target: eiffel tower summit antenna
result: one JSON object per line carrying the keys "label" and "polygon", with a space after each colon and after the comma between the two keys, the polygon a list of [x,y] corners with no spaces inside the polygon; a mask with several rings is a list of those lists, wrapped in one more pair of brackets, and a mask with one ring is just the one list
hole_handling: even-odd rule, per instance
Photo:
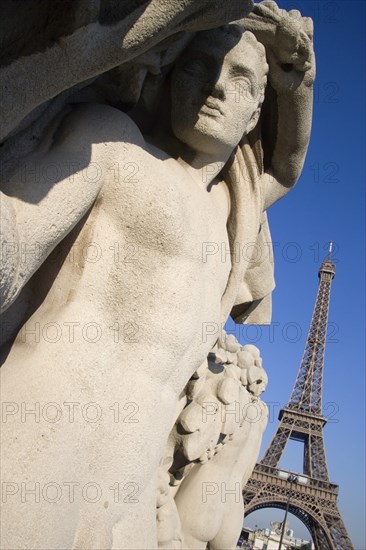
{"label": "eiffel tower summit antenna", "polygon": [[[322,414],[322,392],[324,361],[331,285],[335,275],[335,265],[332,260],[333,241],[331,241],[326,259],[322,263],[318,272],[319,285],[312,318],[301,363],[288,405],[279,412],[279,425],[261,461],[257,463],[243,492],[245,516],[261,508],[273,507],[286,509],[299,518],[310,531],[316,550],[353,550],[353,546],[348,534],[337,505],[338,485],[330,482],[328,472],[323,435],[326,419]],[[278,466],[287,444],[290,439],[302,442],[304,446],[303,471],[297,473],[281,470]]]}

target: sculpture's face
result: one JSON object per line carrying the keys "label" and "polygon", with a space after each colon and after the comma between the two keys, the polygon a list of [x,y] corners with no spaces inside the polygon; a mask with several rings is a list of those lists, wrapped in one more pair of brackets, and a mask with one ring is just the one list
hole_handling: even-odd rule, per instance
{"label": "sculpture's face", "polygon": [[205,153],[218,154],[232,150],[238,144],[242,137],[254,127],[259,115],[258,105],[262,96],[266,70],[266,63],[258,48],[253,36],[249,37],[246,31],[240,39],[221,30],[216,30],[203,33],[193,41],[172,75],[172,126],[175,136],[193,149]]}

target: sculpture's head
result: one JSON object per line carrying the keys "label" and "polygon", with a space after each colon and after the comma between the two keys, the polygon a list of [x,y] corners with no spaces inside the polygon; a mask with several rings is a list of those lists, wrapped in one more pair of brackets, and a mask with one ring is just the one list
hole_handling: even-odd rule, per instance
{"label": "sculpture's head", "polygon": [[199,33],[191,43],[177,64],[172,77],[172,129],[177,138],[193,149],[204,153],[217,154],[231,152],[238,144],[244,135],[250,132],[255,126],[258,120],[263,100],[268,69],[264,47],[256,39],[252,33],[235,24],[231,24],[217,29]]}

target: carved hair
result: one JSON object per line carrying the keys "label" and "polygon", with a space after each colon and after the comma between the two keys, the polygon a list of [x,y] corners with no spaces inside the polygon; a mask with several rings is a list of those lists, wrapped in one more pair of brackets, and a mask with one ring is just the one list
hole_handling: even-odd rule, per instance
{"label": "carved hair", "polygon": [[[262,209],[263,203],[261,189],[259,183],[263,170],[263,152],[261,134],[261,125],[260,120],[258,124],[248,135],[244,135],[241,141],[235,149],[222,171],[222,176],[228,187],[231,197],[232,207],[228,222],[228,232],[231,251],[237,250],[242,242],[260,243],[261,232],[270,239],[266,219],[263,221]],[[253,286],[250,271],[250,259],[249,262],[234,262],[229,283],[225,291],[221,304],[224,317],[229,314],[233,303],[236,304],[236,299],[243,291],[248,297],[253,294]],[[263,66],[263,78],[259,85],[258,107],[260,108],[264,100],[269,67],[267,61],[264,47],[253,34],[240,25],[233,23],[220,28],[235,37],[244,37],[258,53]],[[266,261],[264,281],[271,280],[272,265]],[[242,216],[242,211],[246,211],[246,216]]]}
{"label": "carved hair", "polygon": [[258,83],[260,91],[259,106],[261,106],[264,99],[265,89],[267,82],[267,76],[269,71],[269,67],[267,61],[265,49],[263,45],[256,38],[254,34],[250,31],[234,23],[235,24],[227,25],[229,27],[235,27],[239,28],[242,32],[242,36],[248,41],[257,52],[260,58],[263,68],[263,77],[262,81]]}
{"label": "carved hair", "polygon": [[231,23],[209,31],[203,31],[208,34],[215,33],[219,31],[237,40],[237,42],[244,39],[256,50],[263,67],[263,79],[258,84],[258,90],[260,90],[259,99],[259,106],[261,106],[263,102],[269,69],[266,56],[265,47],[257,39],[253,33],[245,28],[245,20],[241,23]]}

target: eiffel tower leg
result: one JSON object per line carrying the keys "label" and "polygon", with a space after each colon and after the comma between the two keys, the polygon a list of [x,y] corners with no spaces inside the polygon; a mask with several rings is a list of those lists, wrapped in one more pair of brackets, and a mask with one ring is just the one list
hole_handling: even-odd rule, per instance
{"label": "eiffel tower leg", "polygon": [[273,467],[277,467],[287,443],[290,437],[291,433],[291,429],[285,428],[280,424],[261,462],[263,464]]}
{"label": "eiffel tower leg", "polygon": [[348,535],[347,531],[340,514],[339,515],[339,511],[337,516],[329,517],[325,517],[333,545],[334,550],[353,550],[353,545]]}
{"label": "eiffel tower leg", "polygon": [[316,550],[353,550],[353,546],[346,529],[341,516],[337,507],[335,507],[334,512],[330,514],[322,514],[318,517],[319,521],[312,521],[311,529],[310,529],[314,544]]}
{"label": "eiffel tower leg", "polygon": [[308,529],[311,534],[316,550],[353,550],[353,546],[348,534],[337,505],[337,486],[327,481],[322,481],[316,478],[309,478],[309,483],[305,484],[295,483],[278,475],[279,471],[276,467],[272,467],[261,463],[257,463],[249,480],[243,492],[244,512],[245,516],[260,508],[272,507],[285,508],[289,498],[291,502],[289,511],[301,520]]}
{"label": "eiffel tower leg", "polygon": [[323,436],[322,432],[315,434],[310,432],[304,448],[304,473],[312,477],[326,481],[329,479],[324,444]]}
{"label": "eiffel tower leg", "polygon": [[326,536],[324,531],[318,524],[314,524],[312,530],[311,528],[311,533],[313,541],[315,548],[315,550],[335,550],[334,546],[329,544],[328,538]]}

